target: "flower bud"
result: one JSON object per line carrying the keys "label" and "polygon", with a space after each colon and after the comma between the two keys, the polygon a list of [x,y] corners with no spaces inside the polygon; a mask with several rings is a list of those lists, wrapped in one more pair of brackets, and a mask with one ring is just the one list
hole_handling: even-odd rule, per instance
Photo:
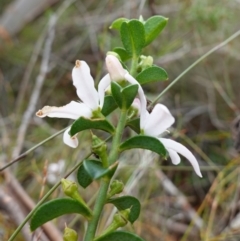
{"label": "flower bud", "polygon": [[115,214],[114,217],[114,221],[112,221],[116,223],[116,226],[121,227],[125,226],[128,222],[129,215],[130,213],[130,208],[128,209],[122,210]]}
{"label": "flower bud", "polygon": [[112,81],[121,81],[125,79],[125,77],[124,77],[127,72],[122,66],[120,62],[116,56],[112,55],[107,55],[106,60],[106,66],[109,73],[110,77]]}
{"label": "flower bud", "polygon": [[97,135],[92,134],[92,149],[93,153],[101,157],[101,155],[104,153],[102,152],[106,152],[107,148],[107,147],[106,143],[96,136]]}
{"label": "flower bud", "polygon": [[95,135],[92,134],[92,151],[95,155],[101,159],[104,165],[107,165],[107,157],[108,159],[107,152],[107,147],[106,143],[99,138]]}
{"label": "flower bud", "polygon": [[[78,191],[78,188],[76,183],[63,178],[62,177],[61,182],[63,191],[65,195],[77,201],[83,205],[84,205],[87,210],[88,208],[89,213],[93,213],[92,212],[88,206],[85,202],[80,195]],[[86,218],[89,218],[89,216],[86,216]]]}
{"label": "flower bud", "polygon": [[70,197],[76,200],[85,205],[86,205],[86,204],[80,195],[78,191],[78,188],[76,183],[69,180],[62,178],[64,179],[61,179],[62,188],[65,195]]}
{"label": "flower bud", "polygon": [[124,185],[122,181],[115,180],[111,183],[110,188],[110,190],[107,197],[108,199],[115,195],[116,194],[118,194],[122,192],[124,188]]}
{"label": "flower bud", "polygon": [[121,227],[125,226],[128,222],[128,220],[130,212],[130,208],[128,209],[122,210],[117,213],[114,215],[112,223],[106,228],[101,235],[94,239],[94,241],[96,241],[98,240],[105,235],[114,231],[120,227]]}
{"label": "flower bud", "polygon": [[150,56],[145,56],[143,55],[140,57],[141,61],[138,65],[138,66],[142,71],[152,66],[153,64],[153,58]]}
{"label": "flower bud", "polygon": [[76,241],[78,240],[78,236],[76,231],[67,227],[65,227],[63,236],[63,240],[66,241]]}

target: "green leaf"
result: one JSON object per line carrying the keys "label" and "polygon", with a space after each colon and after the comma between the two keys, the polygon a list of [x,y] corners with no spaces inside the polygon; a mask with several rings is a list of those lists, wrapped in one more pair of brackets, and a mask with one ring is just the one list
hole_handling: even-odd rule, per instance
{"label": "green leaf", "polygon": [[119,211],[124,210],[130,208],[129,221],[132,223],[134,223],[139,216],[141,207],[141,205],[138,199],[132,196],[123,196],[121,197],[107,200],[108,203],[112,203]]}
{"label": "green leaf", "polygon": [[62,198],[53,200],[50,201],[45,203],[36,209],[35,213],[33,215],[30,224],[30,228],[32,232],[45,223],[53,219],[63,215],[65,214],[76,213],[82,214],[84,216],[88,218],[91,218],[91,214],[87,208],[82,204],[76,200],[67,198]]}
{"label": "green leaf", "polygon": [[122,23],[120,31],[122,43],[128,54],[128,55],[133,56],[138,56],[140,55],[142,50],[145,45],[145,33],[143,24],[140,21],[136,20],[130,20],[132,21]]}
{"label": "green leaf", "polygon": [[130,21],[126,18],[119,18],[117,19],[113,22],[109,28],[112,29],[120,30],[118,29],[120,29],[123,22],[125,22]]}
{"label": "green leaf", "polygon": [[138,135],[131,138],[130,138],[123,143],[121,144],[119,148],[121,152],[129,149],[138,148],[150,150],[157,153],[165,158],[167,153],[165,148],[164,146],[157,138],[149,136],[142,135]]}
{"label": "green leaf", "polygon": [[112,95],[116,103],[121,110],[122,107],[122,92],[121,94],[122,87],[116,82],[111,82],[111,89]]}
{"label": "green leaf", "polygon": [[93,180],[98,179],[106,175],[113,175],[115,171],[118,164],[118,162],[116,162],[108,168],[103,168],[101,162],[97,160],[84,160],[83,163],[84,164],[80,166],[77,173],[77,179],[79,184],[84,188],[85,188],[91,184]]}
{"label": "green leaf", "polygon": [[[84,188],[88,187],[93,181],[92,177],[89,174],[86,170],[84,166],[82,165],[81,165],[78,170],[77,175],[77,179],[79,184]],[[101,162],[97,161],[96,160],[96,164],[100,165],[101,167]]]}
{"label": "green leaf", "polygon": [[120,109],[128,109],[131,105],[133,101],[137,94],[138,90],[138,84],[133,85],[129,85],[123,88],[116,82],[111,82],[111,89],[112,95],[115,101]]}
{"label": "green leaf", "polygon": [[70,133],[71,136],[73,136],[79,132],[84,130],[91,129],[99,129],[110,133],[113,134],[115,129],[106,119],[102,118],[93,119],[89,119],[82,117],[81,117],[75,121],[72,125],[69,133]]}
{"label": "green leaf", "polygon": [[145,33],[145,46],[149,45],[160,33],[164,28],[166,25],[168,21],[168,19],[163,17],[164,16],[155,16],[151,17],[146,21],[144,25]]}
{"label": "green leaf", "polygon": [[133,101],[135,98],[138,92],[138,88],[139,88],[138,84],[136,84],[127,86],[126,87],[122,89],[122,107],[128,109],[129,109],[129,108],[133,102]]}
{"label": "green leaf", "polygon": [[108,168],[106,168],[102,167],[101,162],[94,160],[84,160],[83,164],[84,168],[89,175],[93,180],[96,179],[98,179],[104,176],[109,174],[111,175],[115,171],[118,164],[118,162],[116,162],[111,166]]}
{"label": "green leaf", "polygon": [[113,95],[109,95],[105,96],[104,100],[104,104],[102,109],[101,111],[104,116],[107,116],[114,111],[117,107],[117,105],[113,97],[111,96]]}
{"label": "green leaf", "polygon": [[135,234],[129,232],[123,231],[115,231],[111,233],[109,233],[97,239],[96,241],[146,241],[144,240]]}
{"label": "green leaf", "polygon": [[148,83],[159,81],[167,80],[168,79],[168,75],[166,71],[164,69],[157,66],[153,66],[144,70],[136,76],[137,81],[142,85]]}
{"label": "green leaf", "polygon": [[139,134],[140,132],[140,118],[137,118],[133,119],[127,122],[126,125],[127,126],[128,126],[137,133]]}
{"label": "green leaf", "polygon": [[117,53],[120,57],[122,61],[125,61],[131,58],[131,57],[125,49],[120,47],[117,47],[112,50]]}

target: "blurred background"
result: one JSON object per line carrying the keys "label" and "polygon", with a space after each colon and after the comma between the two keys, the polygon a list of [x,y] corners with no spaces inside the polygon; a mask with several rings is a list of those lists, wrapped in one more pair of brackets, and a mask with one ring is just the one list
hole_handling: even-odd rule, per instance
{"label": "blurred background", "polygon": [[[152,100],[182,72],[206,52],[229,37],[240,29],[240,0],[168,0],[114,0],[88,1],[60,0],[39,1],[35,0],[0,0],[0,167],[6,164],[42,141],[61,130],[71,123],[67,119],[35,118],[35,112],[46,105],[61,106],[78,99],[71,78],[71,72],[76,59],[85,60],[90,66],[92,75],[97,83],[106,72],[104,61],[107,52],[120,43],[118,32],[108,29],[114,19],[121,17],[138,19],[141,14],[145,20],[154,15],[161,15],[170,19],[163,32],[143,54],[153,56],[154,63],[164,68],[169,73],[169,80],[144,86],[148,99]],[[129,225],[123,229],[135,232],[146,240],[168,241],[205,240],[211,241],[224,240],[240,240],[240,170],[239,166],[240,134],[239,120],[240,98],[240,37],[218,50],[191,70],[161,98],[160,102],[166,105],[177,119],[171,132],[171,137],[179,141],[193,152],[202,167],[203,179],[197,177],[188,162],[183,157],[180,165],[174,167],[170,161],[163,160],[152,153],[141,150],[125,152],[120,159],[120,167],[115,176],[125,183],[124,193],[138,197],[142,205],[141,215],[133,226]],[[63,144],[61,134],[30,152],[0,175],[0,240],[6,241],[28,213],[47,191],[79,161],[90,152],[91,134],[87,131],[78,134],[80,146],[74,150]],[[18,241],[29,240],[60,241],[65,222],[71,227],[78,231],[81,241],[85,227],[84,218],[72,215],[65,215],[34,234],[30,234],[28,224],[14,240]],[[82,195],[92,206],[99,183],[95,182],[86,190],[80,189]],[[110,222],[113,213],[112,206],[107,205],[99,228],[99,232]],[[52,195],[51,199],[63,195],[59,187]],[[110,118],[116,123],[117,117],[113,114]]]}

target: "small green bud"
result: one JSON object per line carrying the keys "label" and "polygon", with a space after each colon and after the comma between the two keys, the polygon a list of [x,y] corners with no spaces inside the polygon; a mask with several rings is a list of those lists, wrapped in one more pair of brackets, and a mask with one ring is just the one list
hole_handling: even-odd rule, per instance
{"label": "small green bud", "polygon": [[77,241],[78,237],[77,232],[74,230],[67,227],[65,227],[63,236],[63,240],[66,241]]}
{"label": "small green bud", "polygon": [[[83,205],[88,209],[91,214],[92,212],[89,208],[88,206],[82,198],[79,193],[78,188],[76,183],[63,178],[62,177],[61,182],[63,191],[65,195],[79,202]],[[87,218],[89,218],[88,216]]]}
{"label": "small green bud", "polygon": [[120,213],[123,219],[126,219],[124,220],[128,222],[130,213],[131,212],[131,208],[127,208],[129,209],[121,210]]}
{"label": "small green bud", "polygon": [[130,208],[129,210],[127,209],[125,210],[123,210],[115,214],[113,218],[113,224],[114,222],[117,228],[119,227],[122,227],[126,225],[128,223],[128,219],[130,211]]}
{"label": "small green bud", "polygon": [[104,142],[103,141],[91,132],[92,136],[92,147],[94,148],[98,148],[96,147],[102,146],[100,145]]}
{"label": "small green bud", "polygon": [[78,192],[78,188],[76,183],[66,179],[61,179],[62,188],[65,195],[66,195],[70,197],[72,197],[72,195],[76,192]]}
{"label": "small green bud", "polygon": [[80,195],[78,191],[78,188],[76,183],[69,180],[62,178],[64,179],[61,179],[62,188],[65,195],[74,199],[78,201],[86,206],[87,206],[86,204]]}
{"label": "small green bud", "polygon": [[94,239],[94,241],[96,241],[105,235],[112,232],[116,230],[120,227],[121,227],[125,226],[128,222],[128,220],[130,212],[130,208],[128,209],[122,210],[117,213],[114,215],[112,223],[104,230],[102,234]]}
{"label": "small green bud", "polygon": [[110,190],[107,196],[108,199],[115,195],[116,194],[118,194],[122,192],[124,188],[124,185],[122,181],[115,180],[111,183],[110,188]]}
{"label": "small green bud", "polygon": [[150,56],[146,56],[142,55],[140,58],[141,60],[139,64],[138,63],[138,68],[142,70],[140,71],[142,71],[152,66],[153,64],[153,58]]}
{"label": "small green bud", "polygon": [[92,134],[92,152],[99,157],[100,157],[100,158],[104,163],[107,159],[107,147],[106,143],[99,138],[95,135]]}

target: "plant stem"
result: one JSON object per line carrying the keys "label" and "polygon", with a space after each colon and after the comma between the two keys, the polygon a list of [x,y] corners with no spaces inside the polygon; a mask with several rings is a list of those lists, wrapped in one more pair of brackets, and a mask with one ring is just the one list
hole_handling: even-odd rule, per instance
{"label": "plant stem", "polygon": [[137,70],[138,58],[139,57],[134,55],[132,59],[131,68],[130,73],[134,78],[136,76],[137,72]]}
{"label": "plant stem", "polygon": [[115,134],[113,138],[112,147],[112,149],[109,155],[109,165],[111,165],[117,160],[118,154],[118,147],[120,143],[123,131],[126,123],[127,117],[127,110],[121,110],[121,114],[119,120],[118,126],[117,126]]}
{"label": "plant stem", "polygon": [[93,212],[93,217],[90,221],[88,225],[88,226],[84,240],[87,241],[92,241],[94,238],[100,216],[104,206],[108,189],[110,181],[110,179],[104,178],[102,178],[98,195],[96,201]]}
{"label": "plant stem", "polygon": [[[111,178],[107,177],[103,177],[101,180],[99,192],[96,200],[93,212],[93,217],[90,221],[88,226],[84,240],[85,241],[93,241],[95,236],[96,231],[100,216],[102,212],[107,196],[107,194]],[[108,160],[109,160],[109,166],[113,164],[117,159],[119,153],[118,148],[119,145],[121,140],[122,135],[126,122],[127,116],[127,112],[126,110],[122,110],[120,116],[118,124],[114,135],[113,136],[112,146],[111,149]]]}

